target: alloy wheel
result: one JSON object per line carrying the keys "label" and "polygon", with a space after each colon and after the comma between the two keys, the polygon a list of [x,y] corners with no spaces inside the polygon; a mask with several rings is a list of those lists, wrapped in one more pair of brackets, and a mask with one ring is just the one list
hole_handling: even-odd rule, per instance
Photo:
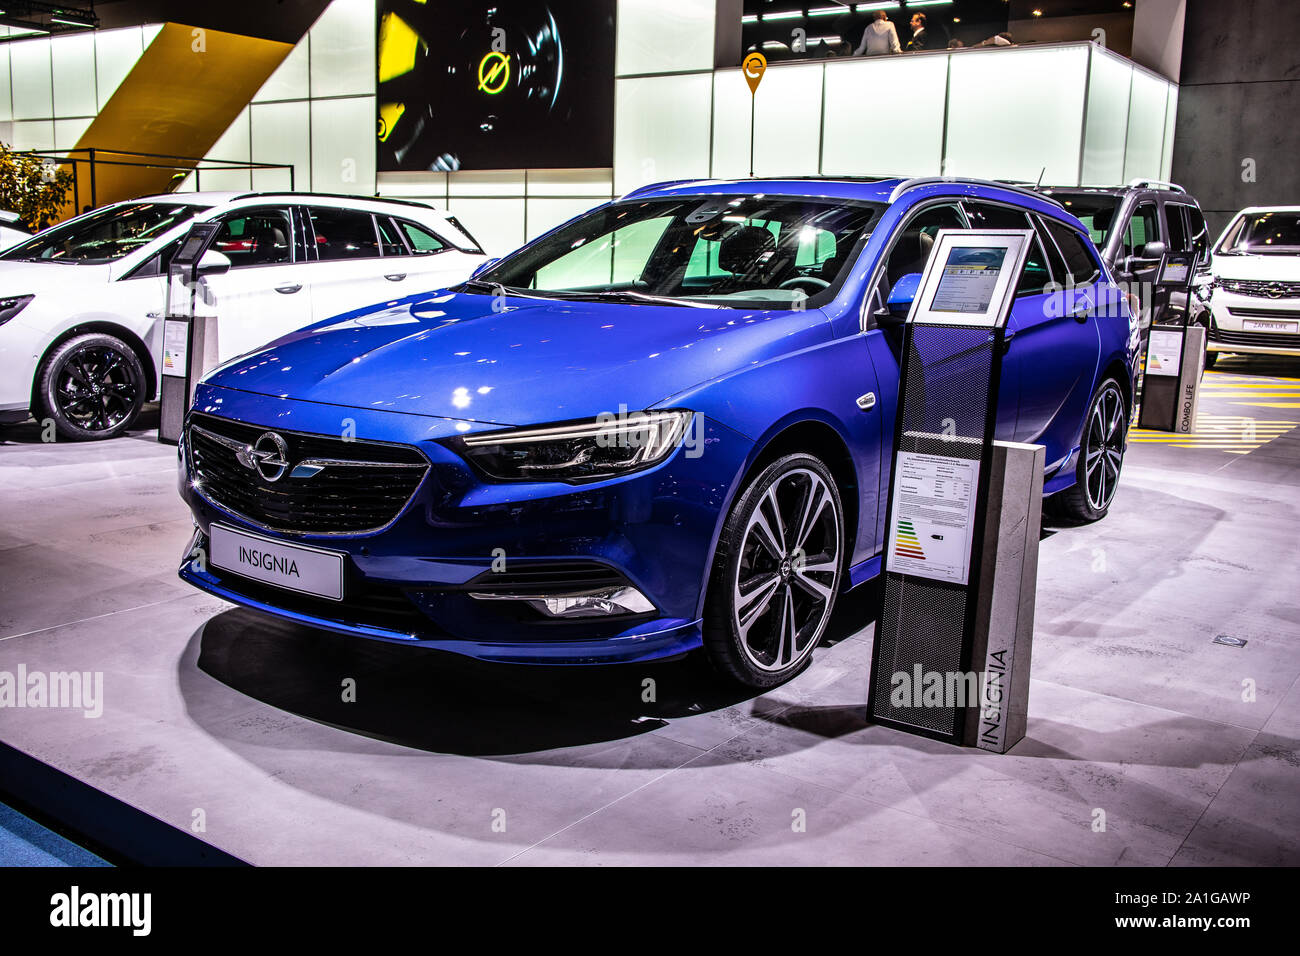
{"label": "alloy wheel", "polygon": [[747,522],[733,586],[732,615],[743,653],[756,668],[766,671],[786,670],[811,653],[825,629],[838,583],[841,554],[840,518],[834,498],[821,476],[804,467],[785,472],[766,490]]}
{"label": "alloy wheel", "polygon": [[1114,384],[1108,384],[1098,396],[1089,419],[1087,444],[1085,450],[1085,486],[1090,506],[1097,511],[1104,511],[1109,505],[1116,490],[1124,452],[1125,430],[1123,398]]}
{"label": "alloy wheel", "polygon": [[100,344],[89,344],[67,355],[58,373],[53,395],[59,410],[68,421],[90,432],[107,432],[119,425],[132,414],[139,399],[139,388],[126,357],[115,348]]}

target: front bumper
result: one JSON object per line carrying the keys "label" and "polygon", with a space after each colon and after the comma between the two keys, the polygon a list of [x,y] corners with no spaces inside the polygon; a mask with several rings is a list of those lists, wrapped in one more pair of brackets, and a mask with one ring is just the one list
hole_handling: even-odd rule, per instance
{"label": "front bumper", "polygon": [[[1214,290],[1210,300],[1207,345],[1207,351],[1247,354],[1284,355],[1300,355],[1300,299],[1292,298],[1271,299],[1266,297],[1242,295],[1219,288]],[[1280,323],[1285,327],[1275,330],[1248,329],[1246,324],[1255,322]]]}
{"label": "front bumper", "polygon": [[[444,420],[357,409],[346,410],[204,387],[198,400],[212,413],[266,427],[330,435],[341,412],[356,420],[356,439],[413,444],[429,458],[433,466],[396,520],[378,532],[337,535],[271,532],[212,502],[190,480],[183,461],[178,488],[191,509],[197,528],[178,570],[182,579],[218,597],[304,624],[361,637],[439,649],[499,662],[567,664],[633,662],[676,655],[700,646],[702,599],[718,527],[751,444],[735,431],[707,422],[705,454],[692,459],[680,448],[661,465],[626,477],[587,485],[484,482],[455,453],[428,435],[455,434]],[[208,565],[206,540],[213,522],[281,540],[336,551],[344,554],[344,601],[298,595]],[[502,572],[564,579],[559,593],[569,593],[591,574],[614,576],[640,591],[655,605],[652,612],[607,618],[549,619],[519,603],[471,597]]]}

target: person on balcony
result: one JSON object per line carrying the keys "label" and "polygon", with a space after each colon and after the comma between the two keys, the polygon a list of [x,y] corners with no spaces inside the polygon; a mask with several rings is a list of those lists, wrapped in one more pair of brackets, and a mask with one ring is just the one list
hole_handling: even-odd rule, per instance
{"label": "person on balcony", "polygon": [[861,43],[854,52],[854,56],[871,55],[896,54],[902,52],[896,29],[884,9],[876,12],[875,19],[865,28]]}

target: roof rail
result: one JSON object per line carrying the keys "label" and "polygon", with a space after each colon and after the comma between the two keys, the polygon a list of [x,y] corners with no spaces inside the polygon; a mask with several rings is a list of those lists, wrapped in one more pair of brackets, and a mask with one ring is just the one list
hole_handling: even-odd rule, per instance
{"label": "roof rail", "polygon": [[1130,188],[1145,188],[1149,187],[1164,188],[1174,191],[1186,193],[1184,187],[1174,183],[1160,180],[1141,178],[1135,178],[1128,183]]}
{"label": "roof rail", "polygon": [[262,198],[276,196],[291,196],[300,198],[304,203],[312,198],[325,198],[349,200],[359,200],[405,206],[428,208],[434,208],[428,202],[392,197],[316,192],[300,192],[292,190],[264,190],[240,193],[234,197],[234,201],[255,198]]}
{"label": "roof rail", "polygon": [[964,184],[988,186],[1022,194],[1064,208],[1058,201],[1031,188],[1006,182],[970,177],[944,176],[929,176],[912,178],[898,184],[891,193],[889,200],[892,204],[906,191],[923,186],[937,184]]}

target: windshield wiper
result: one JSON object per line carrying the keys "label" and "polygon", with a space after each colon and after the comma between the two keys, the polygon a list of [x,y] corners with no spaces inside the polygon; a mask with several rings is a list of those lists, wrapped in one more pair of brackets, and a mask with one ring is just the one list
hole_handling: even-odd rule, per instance
{"label": "windshield wiper", "polygon": [[500,295],[538,299],[551,297],[537,294],[527,290],[478,279],[468,279],[458,286],[453,287],[453,291],[475,290],[485,292],[492,295]]}
{"label": "windshield wiper", "polygon": [[723,306],[693,301],[686,299],[638,292],[630,290],[617,290],[598,292],[557,292],[552,295],[557,298],[577,300],[592,300],[634,302],[711,309],[723,308]]}

